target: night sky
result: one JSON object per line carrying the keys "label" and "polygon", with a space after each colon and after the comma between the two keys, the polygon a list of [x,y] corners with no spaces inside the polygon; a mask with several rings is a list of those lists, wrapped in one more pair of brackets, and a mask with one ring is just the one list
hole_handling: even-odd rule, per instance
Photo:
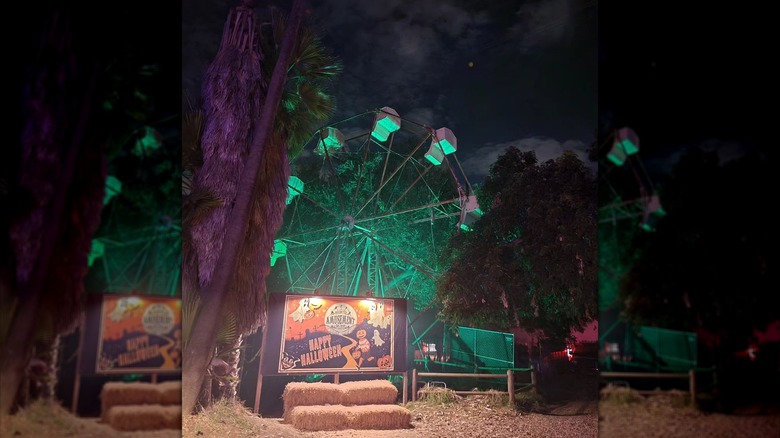
{"label": "night sky", "polygon": [[717,149],[722,160],[738,156],[749,149],[769,150],[766,140],[771,139],[771,130],[775,123],[772,118],[778,73],[770,44],[773,26],[769,24],[770,14],[763,8],[739,7],[733,3],[703,3],[699,5],[648,1],[617,2],[601,8],[599,18],[599,42],[598,103],[600,124],[617,128],[628,126],[635,130],[640,140],[640,154],[643,161],[657,177],[662,177],[686,146],[697,145],[709,150]]}
{"label": "night sky", "polygon": [[[479,183],[489,170],[489,166],[507,146],[514,145],[523,150],[535,149],[540,162],[556,157],[565,149],[574,149],[588,165],[585,150],[595,139],[597,112],[597,2],[588,0],[520,1],[482,1],[448,0],[432,2],[393,0],[380,2],[353,0],[332,2],[309,0],[306,22],[318,31],[324,42],[343,63],[345,71],[333,86],[338,108],[332,122],[386,105],[396,109],[401,116],[436,128],[448,126],[458,138],[458,156],[472,183]],[[182,19],[182,85],[195,95],[199,94],[201,74],[216,52],[229,8],[237,4],[237,0],[193,0],[184,3]],[[290,11],[290,1],[260,2],[256,12],[265,15],[265,5],[277,4],[285,11]]]}
{"label": "night sky", "polygon": [[[640,139],[639,159],[657,188],[662,186],[676,162],[690,146],[717,152],[722,165],[747,153],[758,153],[766,162],[776,158],[776,102],[778,70],[772,44],[776,31],[769,21],[774,16],[765,8],[729,3],[673,3],[642,0],[638,2],[614,2],[600,8],[598,34],[598,107],[599,127],[603,130],[632,127]],[[780,341],[780,320],[769,326],[766,333],[756,335],[760,341]],[[744,191],[746,202],[765,203],[759,196],[769,187],[755,187],[755,191]],[[603,179],[608,179],[610,164],[605,165],[603,160],[600,169]],[[609,149],[611,142],[601,145]],[[740,291],[748,297],[750,291]],[[728,209],[726,204],[717,208]]]}

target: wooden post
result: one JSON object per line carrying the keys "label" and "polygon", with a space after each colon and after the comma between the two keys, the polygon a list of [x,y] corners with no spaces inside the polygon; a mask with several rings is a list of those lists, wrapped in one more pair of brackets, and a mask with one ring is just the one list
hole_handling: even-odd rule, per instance
{"label": "wooden post", "polygon": [[268,324],[266,322],[266,326],[262,328],[263,331],[261,341],[259,356],[258,372],[256,390],[254,407],[253,408],[253,413],[258,414],[260,410],[260,404],[262,387],[263,379],[262,369],[268,328]]}
{"label": "wooden post", "polygon": [[403,375],[403,384],[402,397],[402,401],[403,405],[406,405],[408,400],[408,381],[407,376],[408,378],[408,372],[403,372],[402,377]]}
{"label": "wooden post", "polygon": [[531,381],[532,391],[536,392],[537,390],[537,384],[536,373],[535,368],[531,367],[531,372],[530,370],[531,376]]}
{"label": "wooden post", "polygon": [[80,371],[82,358],[81,352],[83,348],[86,325],[86,315],[85,317],[86,309],[81,314],[80,320],[79,337],[79,342],[76,354],[76,370],[74,378],[74,385],[71,403],[71,412],[73,415],[77,415],[77,409],[79,396],[81,375]]}
{"label": "wooden post", "polygon": [[411,397],[412,401],[416,401],[417,391],[416,389],[417,385],[417,372],[416,368],[413,368],[412,373],[412,386],[411,388],[412,392]]}
{"label": "wooden post", "polygon": [[158,377],[157,373],[152,373],[151,376],[151,383],[153,384],[157,384],[158,382]]}
{"label": "wooden post", "polygon": [[509,404],[511,409],[515,409],[515,395],[514,386],[515,388],[514,379],[514,375],[513,370],[509,369],[511,370],[507,370],[507,386],[509,397]]}
{"label": "wooden post", "polygon": [[695,406],[696,400],[696,377],[695,370],[690,368],[689,373],[689,388],[691,399],[691,404]]}
{"label": "wooden post", "polygon": [[334,384],[339,384],[340,382],[340,378],[339,373],[336,373],[334,376]]}

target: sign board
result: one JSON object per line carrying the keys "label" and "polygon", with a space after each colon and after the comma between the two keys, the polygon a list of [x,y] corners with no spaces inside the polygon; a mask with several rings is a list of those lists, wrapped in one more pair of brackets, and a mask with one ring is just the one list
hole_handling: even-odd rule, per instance
{"label": "sign board", "polygon": [[99,374],[181,372],[181,299],[176,297],[157,297],[137,295],[120,295],[104,294],[100,311],[98,344],[94,371]]}
{"label": "sign board", "polygon": [[266,339],[269,345],[265,350],[263,363],[264,374],[392,372],[406,371],[406,300],[377,298],[357,297],[272,294],[269,300],[269,314]]}

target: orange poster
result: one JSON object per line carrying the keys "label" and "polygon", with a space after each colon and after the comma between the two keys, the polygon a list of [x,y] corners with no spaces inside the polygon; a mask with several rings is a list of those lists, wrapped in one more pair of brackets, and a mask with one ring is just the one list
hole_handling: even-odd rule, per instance
{"label": "orange poster", "polygon": [[114,373],[179,371],[181,363],[181,298],[119,295],[104,295],[101,311],[96,368],[96,373]]}
{"label": "orange poster", "polygon": [[286,297],[278,373],[340,372],[351,371],[393,371],[395,366],[394,337],[395,313],[392,299],[349,297],[292,295]]}

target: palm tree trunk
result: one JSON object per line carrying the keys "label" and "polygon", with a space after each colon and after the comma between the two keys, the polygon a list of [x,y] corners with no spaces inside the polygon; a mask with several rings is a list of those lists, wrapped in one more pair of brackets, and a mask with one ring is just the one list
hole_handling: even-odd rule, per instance
{"label": "palm tree trunk", "polygon": [[56,398],[56,389],[58,381],[59,365],[60,334],[57,334],[52,341],[51,344],[46,347],[46,354],[44,358],[46,365],[46,372],[41,383],[41,387],[40,398],[48,402],[53,402]]}
{"label": "palm tree trunk", "polygon": [[[7,338],[0,356],[0,413],[10,413],[15,396],[24,377],[25,369],[30,358],[44,283],[50,264],[53,245],[42,244],[39,249],[29,282],[21,286],[18,312],[14,316],[9,332],[15,334]],[[61,227],[69,191],[81,149],[90,111],[90,102],[96,82],[98,68],[94,69],[86,91],[79,120],[66,152],[61,172],[55,186],[55,192],[45,217],[49,218],[43,225],[41,242],[58,242],[62,232]],[[55,120],[55,123],[63,121]]]}
{"label": "palm tree trunk", "polygon": [[252,196],[266,145],[271,136],[275,114],[280,101],[287,75],[287,71],[299,26],[303,15],[304,0],[295,0],[293,4],[290,19],[271,80],[261,116],[259,120],[246,166],[242,174],[234,208],[214,274],[210,282],[204,286],[202,295],[204,299],[203,308],[209,310],[202,313],[194,323],[191,338],[183,354],[182,378],[187,384],[183,386],[182,403],[183,412],[188,414],[193,412],[199,391],[202,385],[211,354],[215,345],[217,332],[231,277],[234,273],[237,262],[237,257],[247,231],[250,218]]}
{"label": "palm tree trunk", "polygon": [[241,354],[241,347],[243,343],[244,337],[240,334],[232,345],[224,346],[228,349],[228,353],[221,355],[228,364],[228,372],[226,376],[221,379],[220,386],[216,398],[231,401],[237,400],[237,389],[240,377],[240,371],[239,367]]}

